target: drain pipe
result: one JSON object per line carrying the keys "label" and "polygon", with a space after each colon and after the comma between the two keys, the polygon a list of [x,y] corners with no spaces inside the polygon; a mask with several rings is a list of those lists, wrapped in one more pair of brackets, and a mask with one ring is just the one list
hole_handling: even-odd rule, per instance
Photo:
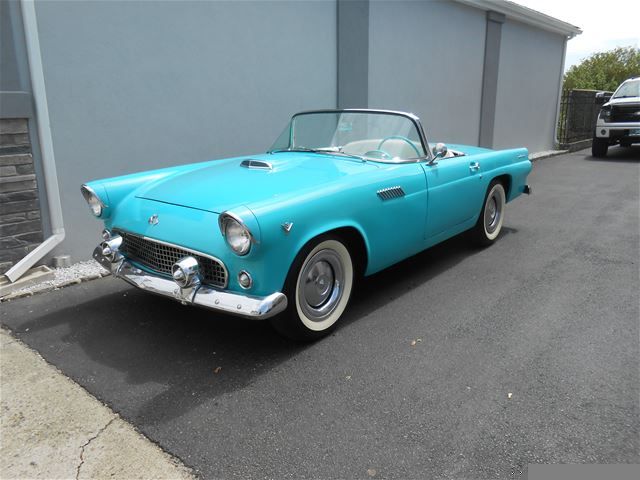
{"label": "drain pipe", "polygon": [[10,282],[14,282],[19,278],[30,268],[64,240],[65,234],[52,139],[42,63],[34,0],[21,0],[21,6],[27,53],[36,117],[37,133],[41,149],[41,153],[47,202],[49,211],[52,235],[5,273]]}
{"label": "drain pipe", "polygon": [[564,39],[562,57],[559,79],[558,88],[558,95],[554,131],[554,148],[559,148],[560,143],[558,137],[558,125],[560,117],[561,104],[563,91],[564,70],[565,66],[567,45],[568,41],[573,38],[573,35],[567,37]]}

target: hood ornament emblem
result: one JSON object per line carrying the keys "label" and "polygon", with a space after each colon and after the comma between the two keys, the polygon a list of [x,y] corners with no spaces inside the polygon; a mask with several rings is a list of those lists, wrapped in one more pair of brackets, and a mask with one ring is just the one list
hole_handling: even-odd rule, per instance
{"label": "hood ornament emblem", "polygon": [[156,214],[154,214],[150,216],[148,220],[148,223],[153,226],[157,225],[159,222],[158,215]]}

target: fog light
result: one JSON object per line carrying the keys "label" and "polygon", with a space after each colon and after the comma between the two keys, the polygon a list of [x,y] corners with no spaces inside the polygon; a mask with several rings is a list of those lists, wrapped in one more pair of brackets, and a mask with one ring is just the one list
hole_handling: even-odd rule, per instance
{"label": "fog light", "polygon": [[238,275],[238,282],[241,287],[245,289],[249,289],[252,285],[252,279],[249,273],[243,270]]}
{"label": "fog light", "polygon": [[606,130],[602,129],[601,132],[602,135],[605,135],[606,134]]}
{"label": "fog light", "polygon": [[182,258],[172,266],[172,278],[180,287],[184,288],[194,286],[200,284],[199,265],[196,259],[190,255]]}

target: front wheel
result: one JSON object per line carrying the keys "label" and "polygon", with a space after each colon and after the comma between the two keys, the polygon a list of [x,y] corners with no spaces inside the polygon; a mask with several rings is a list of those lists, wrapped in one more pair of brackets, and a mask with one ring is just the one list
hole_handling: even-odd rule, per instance
{"label": "front wheel", "polygon": [[488,246],[494,243],[500,233],[503,224],[506,199],[506,195],[504,187],[499,180],[493,180],[489,186],[487,192],[481,213],[475,226],[471,231],[471,235],[474,242],[480,246]]}
{"label": "front wheel", "polygon": [[592,143],[592,156],[597,157],[605,157],[607,154],[609,144],[607,139],[601,139],[594,136]]}
{"label": "front wheel", "polygon": [[352,258],[348,249],[339,237],[326,235],[305,246],[293,262],[285,284],[285,293],[289,302],[287,310],[281,315],[272,319],[271,323],[278,332],[291,339],[305,341],[318,339],[328,334],[333,329],[347,307],[353,286],[354,270]]}

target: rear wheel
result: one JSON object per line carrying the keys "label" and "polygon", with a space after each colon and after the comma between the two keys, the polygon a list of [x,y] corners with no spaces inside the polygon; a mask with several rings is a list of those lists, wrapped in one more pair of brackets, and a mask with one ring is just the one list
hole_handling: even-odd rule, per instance
{"label": "rear wheel", "polygon": [[607,139],[601,139],[594,136],[592,143],[592,156],[597,157],[605,157],[607,154],[609,144]]}
{"label": "rear wheel", "polygon": [[471,235],[474,242],[480,246],[488,246],[494,243],[498,237],[502,228],[504,216],[504,210],[506,202],[506,195],[504,187],[498,179],[492,181],[489,185],[481,213],[475,226],[471,231]]}
{"label": "rear wheel", "polygon": [[294,261],[285,283],[285,291],[288,301],[288,308],[283,314],[272,319],[271,323],[278,332],[291,339],[305,341],[309,341],[321,338],[331,332],[347,307],[353,286],[354,268],[351,255],[343,240],[336,236],[325,235],[308,244],[298,255]]}

